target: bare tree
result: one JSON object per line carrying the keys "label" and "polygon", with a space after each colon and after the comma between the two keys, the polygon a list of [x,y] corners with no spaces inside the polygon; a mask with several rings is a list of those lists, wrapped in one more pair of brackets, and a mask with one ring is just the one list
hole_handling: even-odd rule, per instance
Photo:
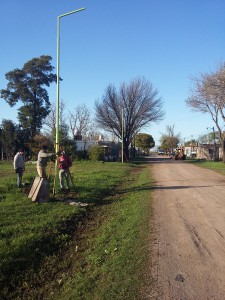
{"label": "bare tree", "polygon": [[[55,140],[56,128],[56,107],[54,103],[51,103],[50,109],[50,113],[49,114],[44,121],[44,126],[43,130],[45,134],[49,137],[52,142],[56,141]],[[59,114],[60,118],[59,122],[60,124],[59,130],[60,136],[60,143],[63,143],[66,138],[67,140],[68,136],[68,126],[66,123],[65,106],[66,108],[65,102],[62,100],[60,103]]]}
{"label": "bare tree", "polygon": [[[162,110],[162,100],[158,97],[158,93],[157,89],[154,89],[152,83],[143,78],[136,78],[128,84],[124,83],[121,84],[118,90],[112,85],[109,85],[106,89],[101,100],[96,101],[95,105],[96,119],[97,124],[105,130],[114,134],[121,139],[123,135],[124,152],[128,158],[128,147],[133,136],[142,128],[152,122],[160,121],[163,118],[164,114]],[[122,127],[124,129],[122,135]]]}
{"label": "bare tree", "polygon": [[91,118],[91,111],[84,105],[77,105],[79,106],[75,107],[73,111],[69,111],[68,119],[69,121],[69,126],[71,133],[75,140],[76,133],[77,134],[82,135],[83,138],[89,138],[92,134],[94,126],[93,127],[93,122]]}
{"label": "bare tree", "polygon": [[194,111],[210,114],[212,119],[216,126],[218,134],[218,136],[223,148],[223,162],[225,162],[225,134],[220,124],[220,120],[225,121],[225,110],[224,112],[225,106],[225,64],[221,64],[215,72],[207,73],[202,73],[198,78],[196,77],[192,78],[193,89],[191,87],[191,96],[186,99],[186,104]]}

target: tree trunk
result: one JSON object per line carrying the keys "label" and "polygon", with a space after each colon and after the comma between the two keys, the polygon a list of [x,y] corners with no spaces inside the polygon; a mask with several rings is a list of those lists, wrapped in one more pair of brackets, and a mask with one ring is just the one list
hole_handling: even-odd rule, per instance
{"label": "tree trunk", "polygon": [[225,164],[225,140],[223,140],[222,147],[223,157],[223,161]]}
{"label": "tree trunk", "polygon": [[123,158],[126,163],[129,159],[129,140],[127,143],[127,138],[124,138],[124,157]]}

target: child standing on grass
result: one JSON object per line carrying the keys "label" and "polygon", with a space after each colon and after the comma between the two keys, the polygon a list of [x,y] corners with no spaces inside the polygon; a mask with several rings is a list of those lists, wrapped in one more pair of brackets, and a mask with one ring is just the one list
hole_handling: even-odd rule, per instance
{"label": "child standing on grass", "polygon": [[20,188],[22,187],[22,176],[25,169],[25,165],[24,150],[21,148],[18,153],[14,156],[14,160],[13,163],[14,169],[17,174],[17,187]]}

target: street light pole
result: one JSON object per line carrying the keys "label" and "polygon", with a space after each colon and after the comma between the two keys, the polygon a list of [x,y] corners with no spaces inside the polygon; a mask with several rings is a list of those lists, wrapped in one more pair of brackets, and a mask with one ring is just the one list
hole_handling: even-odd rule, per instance
{"label": "street light pole", "polygon": [[55,174],[54,193],[58,192],[58,175],[57,177],[58,171],[58,161],[57,157],[59,150],[59,113],[60,107],[59,103],[60,93],[60,22],[61,18],[69,15],[72,14],[85,10],[85,8],[82,8],[75,10],[58,16],[57,19],[57,73],[56,100],[56,126],[55,145],[55,151],[56,155],[55,166]]}
{"label": "street light pole", "polygon": [[215,136],[215,132],[214,125],[212,128],[208,127],[206,128],[208,129],[212,129],[213,131],[213,133],[214,147],[213,160],[215,163],[216,159],[216,143]]}
{"label": "street light pole", "polygon": [[214,146],[214,163],[216,160],[216,147],[215,134],[214,125],[212,129],[213,129]]}

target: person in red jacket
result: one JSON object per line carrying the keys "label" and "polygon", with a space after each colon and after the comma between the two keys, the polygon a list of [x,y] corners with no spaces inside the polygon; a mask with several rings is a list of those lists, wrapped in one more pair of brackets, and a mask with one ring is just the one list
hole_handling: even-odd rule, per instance
{"label": "person in red jacket", "polygon": [[64,179],[66,179],[66,183],[68,191],[70,188],[70,179],[69,181],[70,173],[69,169],[72,165],[72,162],[70,157],[66,155],[64,151],[62,151],[60,156],[58,158],[59,172],[60,188],[65,190]]}

